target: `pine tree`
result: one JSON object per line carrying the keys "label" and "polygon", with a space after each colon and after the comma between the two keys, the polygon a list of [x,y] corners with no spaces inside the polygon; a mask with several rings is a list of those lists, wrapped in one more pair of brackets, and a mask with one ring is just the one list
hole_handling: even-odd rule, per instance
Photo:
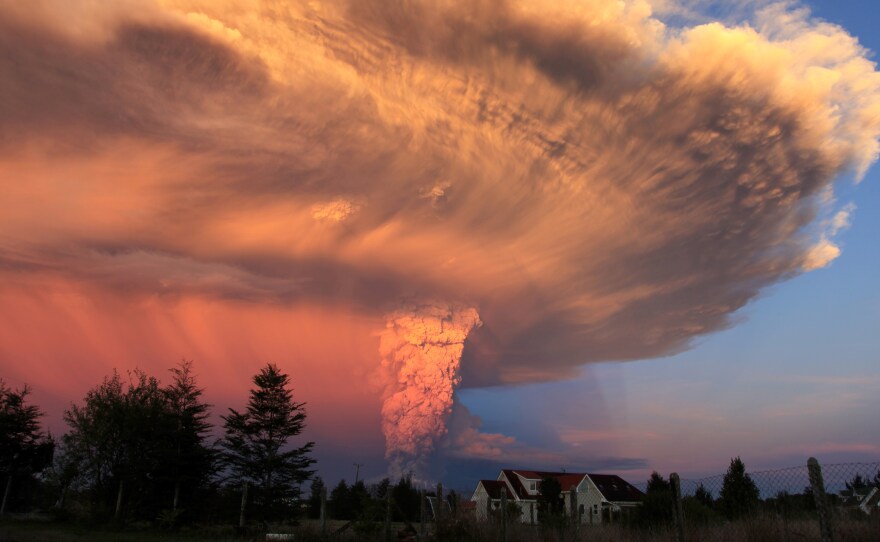
{"label": "pine tree", "polygon": [[322,498],[321,495],[326,489],[324,482],[320,476],[314,476],[310,485],[309,510],[309,518],[316,519],[320,517],[321,502]]}
{"label": "pine tree", "polygon": [[845,482],[846,488],[851,491],[864,488],[868,486],[868,480],[857,473],[850,481]]}
{"label": "pine tree", "polygon": [[181,487],[192,488],[200,486],[212,472],[214,453],[205,442],[212,426],[207,420],[210,410],[210,405],[202,401],[203,390],[197,386],[192,370],[192,362],[184,360],[176,367],[169,370],[173,376],[172,382],[164,389],[169,413],[174,422],[172,438],[171,455],[168,461],[169,473],[174,487],[172,505],[172,510],[177,510],[180,500]]}
{"label": "pine tree", "polygon": [[250,398],[246,409],[243,413],[230,408],[228,415],[223,416],[225,435],[221,442],[223,460],[229,475],[238,482],[245,481],[254,487],[254,499],[265,521],[284,514],[290,514],[297,510],[300,493],[300,485],[314,474],[309,468],[315,461],[308,455],[315,443],[308,442],[298,448],[290,448],[287,441],[301,433],[305,426],[305,403],[298,403],[293,400],[289,386],[289,377],[280,371],[276,365],[269,363],[252,379],[256,387],[250,391]]}
{"label": "pine tree", "polygon": [[636,522],[644,528],[653,528],[671,524],[673,518],[672,513],[674,504],[671,487],[671,483],[654,470],[647,482],[645,495],[640,506],[637,510]]}
{"label": "pine tree", "polygon": [[735,457],[731,461],[729,468],[723,479],[723,484],[720,495],[720,499],[723,510],[729,519],[735,519],[751,514],[756,510],[759,500],[759,491],[755,483],[745,471],[745,465],[739,457]]}
{"label": "pine tree", "polygon": [[671,486],[670,482],[661,475],[654,470],[647,481],[646,491],[671,491]]}
{"label": "pine tree", "polygon": [[334,519],[352,519],[351,511],[349,506],[350,502],[350,490],[345,480],[343,478],[334,488],[331,492],[330,497],[330,503],[331,514]]}
{"label": "pine tree", "polygon": [[27,404],[27,398],[31,389],[26,386],[19,390],[9,389],[0,378],[0,471],[6,480],[0,505],[0,515],[5,513],[11,492],[14,476],[30,476],[43,470],[51,461],[54,448],[54,441],[43,433],[39,421],[43,414],[37,406]]}

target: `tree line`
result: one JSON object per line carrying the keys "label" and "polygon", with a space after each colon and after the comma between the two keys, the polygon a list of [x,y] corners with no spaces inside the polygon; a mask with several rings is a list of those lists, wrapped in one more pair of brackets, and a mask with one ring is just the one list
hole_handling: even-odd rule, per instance
{"label": "tree line", "polygon": [[[808,485],[800,492],[777,491],[773,496],[762,499],[757,485],[748,473],[741,457],[733,457],[723,478],[720,490],[716,496],[701,483],[692,494],[681,499],[684,516],[689,522],[704,525],[719,521],[732,521],[756,516],[762,513],[768,513],[788,519],[804,517],[813,513],[816,509],[812,488]],[[648,480],[644,499],[634,518],[636,525],[645,527],[668,526],[673,524],[673,496],[671,482],[654,471]],[[858,474],[844,484],[849,491],[870,486],[880,487],[880,471],[871,479]],[[834,495],[828,495],[833,502],[838,498]]]}
{"label": "tree line", "polygon": [[67,432],[58,438],[45,432],[41,426],[42,410],[29,402],[30,388],[12,389],[0,379],[0,474],[5,484],[0,514],[35,507],[54,510],[59,515],[74,513],[98,521],[153,520],[171,526],[184,521],[228,519],[253,510],[253,519],[264,522],[295,518],[301,507],[301,485],[313,477],[312,441],[294,446],[292,440],[304,431],[306,416],[305,403],[294,401],[289,376],[270,362],[253,377],[246,407],[241,411],[229,408],[222,417],[222,437],[212,440],[211,409],[198,386],[191,361],[184,361],[170,370],[170,379],[166,384],[138,369],[123,378],[116,370],[63,413]]}

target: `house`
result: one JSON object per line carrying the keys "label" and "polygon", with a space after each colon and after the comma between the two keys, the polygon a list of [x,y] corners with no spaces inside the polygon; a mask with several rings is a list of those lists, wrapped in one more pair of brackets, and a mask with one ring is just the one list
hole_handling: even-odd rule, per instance
{"label": "house", "polygon": [[536,524],[541,481],[546,478],[555,478],[559,483],[562,490],[565,514],[570,515],[573,498],[581,523],[601,523],[605,521],[613,521],[622,514],[627,514],[641,503],[644,494],[636,488],[618,476],[603,474],[554,472],[526,470],[503,469],[496,480],[480,480],[471,499],[475,503],[475,512],[477,519],[485,519],[491,511],[499,509],[503,493],[508,501],[515,503],[520,511],[520,522]]}

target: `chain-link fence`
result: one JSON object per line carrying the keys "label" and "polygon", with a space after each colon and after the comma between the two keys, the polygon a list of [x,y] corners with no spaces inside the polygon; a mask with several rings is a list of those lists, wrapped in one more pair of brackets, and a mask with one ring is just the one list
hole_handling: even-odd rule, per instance
{"label": "chain-link fence", "polygon": [[646,482],[634,484],[643,494],[638,505],[626,507],[623,503],[605,502],[598,505],[600,514],[594,516],[579,504],[590,492],[564,491],[557,511],[539,498],[533,502],[521,500],[501,482],[490,483],[485,498],[446,494],[440,489],[420,493],[411,520],[402,513],[404,504],[389,494],[372,518],[364,518],[334,529],[322,528],[320,539],[476,541],[498,542],[713,541],[880,541],[880,462],[819,465],[814,459],[810,465],[749,473],[739,459],[732,461],[727,473],[709,477],[680,479],[675,473],[667,477],[655,474]]}
{"label": "chain-link fence", "polygon": [[[741,461],[735,459],[726,473],[702,478],[679,479],[673,474],[668,482],[658,477],[636,486],[646,493],[641,516],[652,518],[656,532],[665,525],[669,527],[669,536],[674,540],[853,540],[880,541],[880,462],[866,463],[817,464],[747,473]],[[668,514],[651,508],[672,507]]]}

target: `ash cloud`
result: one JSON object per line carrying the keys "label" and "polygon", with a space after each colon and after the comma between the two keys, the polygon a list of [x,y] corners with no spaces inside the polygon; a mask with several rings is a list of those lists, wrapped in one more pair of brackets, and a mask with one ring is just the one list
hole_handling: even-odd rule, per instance
{"label": "ash cloud", "polygon": [[408,472],[423,475],[426,466],[421,463],[427,459],[447,432],[447,420],[452,413],[454,392],[461,379],[459,372],[461,357],[465,341],[470,332],[482,324],[474,308],[433,302],[411,304],[388,315],[386,327],[380,337],[380,351],[383,369],[388,373],[383,397],[382,426],[386,441],[386,457],[390,462],[390,472],[395,477],[405,476]]}
{"label": "ash cloud", "polygon": [[[95,285],[118,292],[242,299],[264,304],[333,303],[375,319],[377,329],[401,310],[400,299],[432,299],[434,309],[466,299],[484,325],[456,327],[461,336],[448,355],[458,369],[443,387],[492,385],[565,378],[588,362],[656,357],[684,349],[694,337],[729,326],[731,315],[771,284],[826,265],[841,253],[833,238],[849,221],[849,208],[826,196],[843,173],[863,174],[878,155],[880,79],[866,51],[840,27],[813,20],[802,8],[776,5],[756,10],[749,24],[711,23],[676,28],[665,25],[644,1],[522,2],[499,0],[432,2],[379,1],[266,3],[248,12],[231,3],[195,0],[126,2],[98,15],[83,2],[46,1],[0,6],[0,188],[0,274],[26,289],[26,272]],[[818,217],[846,213],[826,227]],[[448,414],[445,401],[436,415],[442,422]],[[391,378],[385,396],[399,392]],[[425,446],[445,430],[441,422]]]}

